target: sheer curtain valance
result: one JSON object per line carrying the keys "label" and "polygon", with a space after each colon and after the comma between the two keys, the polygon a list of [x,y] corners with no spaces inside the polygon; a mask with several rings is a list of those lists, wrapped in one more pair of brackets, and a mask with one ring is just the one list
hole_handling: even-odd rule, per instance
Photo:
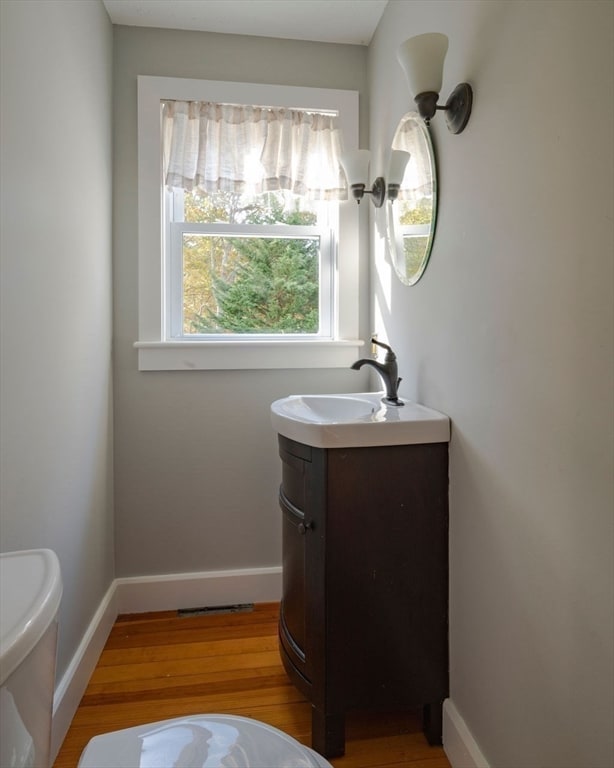
{"label": "sheer curtain valance", "polygon": [[164,101],[163,106],[163,169],[165,184],[170,187],[192,190],[197,188],[207,192],[227,191],[241,194],[285,190],[317,200],[347,199],[346,177],[340,167],[341,137],[334,115],[293,109],[223,104],[198,101]]}

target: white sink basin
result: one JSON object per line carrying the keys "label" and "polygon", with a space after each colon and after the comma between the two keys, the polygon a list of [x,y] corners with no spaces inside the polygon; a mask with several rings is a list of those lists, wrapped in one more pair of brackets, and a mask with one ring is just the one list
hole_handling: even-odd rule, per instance
{"label": "white sink basin", "polygon": [[327,448],[360,447],[445,442],[450,440],[450,427],[449,418],[441,413],[410,401],[402,400],[404,406],[391,406],[382,401],[383,393],[358,393],[334,395],[294,395],[273,402],[271,406],[271,418],[274,429],[287,438],[315,447]]}

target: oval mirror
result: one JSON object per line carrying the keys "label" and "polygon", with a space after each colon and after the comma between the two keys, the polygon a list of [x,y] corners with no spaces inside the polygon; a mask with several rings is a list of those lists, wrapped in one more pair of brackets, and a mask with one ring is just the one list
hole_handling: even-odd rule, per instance
{"label": "oval mirror", "polygon": [[389,255],[399,278],[405,285],[414,285],[424,273],[432,246],[436,222],[437,194],[435,157],[429,131],[417,112],[409,112],[401,119],[392,142],[392,149],[410,153],[396,201],[386,201],[386,233]]}

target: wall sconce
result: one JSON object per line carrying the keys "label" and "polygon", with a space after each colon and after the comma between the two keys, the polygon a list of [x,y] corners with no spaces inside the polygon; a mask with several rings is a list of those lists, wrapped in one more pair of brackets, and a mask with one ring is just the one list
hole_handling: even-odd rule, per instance
{"label": "wall sconce", "polygon": [[384,176],[377,176],[370,190],[366,188],[366,183],[362,180],[368,178],[370,155],[369,150],[358,150],[351,152],[345,153],[340,159],[354,198],[359,204],[365,194],[369,194],[374,205],[378,208],[382,207],[386,197],[392,201],[397,198],[406,167],[410,157],[410,153],[399,150],[392,150],[388,175],[389,181],[387,186]]}
{"label": "wall sconce", "polygon": [[473,97],[471,86],[467,83],[462,83],[456,86],[445,105],[440,107],[437,103],[442,85],[444,60],[448,49],[448,37],[440,33],[427,33],[410,38],[399,47],[397,57],[405,73],[411,93],[417,105],[419,113],[428,126],[437,110],[445,110],[448,128],[452,133],[457,134],[463,131],[470,117]]}

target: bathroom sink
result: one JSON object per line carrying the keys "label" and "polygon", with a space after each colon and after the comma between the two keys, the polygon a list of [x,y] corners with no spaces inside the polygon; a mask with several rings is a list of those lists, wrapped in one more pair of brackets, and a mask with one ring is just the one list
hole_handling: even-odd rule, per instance
{"label": "bathroom sink", "polygon": [[372,399],[358,395],[299,395],[284,399],[284,410],[295,413],[300,419],[315,423],[335,423],[355,420],[369,417],[379,408],[379,404],[374,403]]}
{"label": "bathroom sink", "polygon": [[354,393],[356,394],[294,395],[273,402],[271,406],[271,418],[274,429],[280,434],[290,439],[315,447],[327,448],[360,447],[448,442],[450,437],[449,418],[441,413],[411,401],[401,399],[402,406],[389,405],[382,400],[384,393]]}

